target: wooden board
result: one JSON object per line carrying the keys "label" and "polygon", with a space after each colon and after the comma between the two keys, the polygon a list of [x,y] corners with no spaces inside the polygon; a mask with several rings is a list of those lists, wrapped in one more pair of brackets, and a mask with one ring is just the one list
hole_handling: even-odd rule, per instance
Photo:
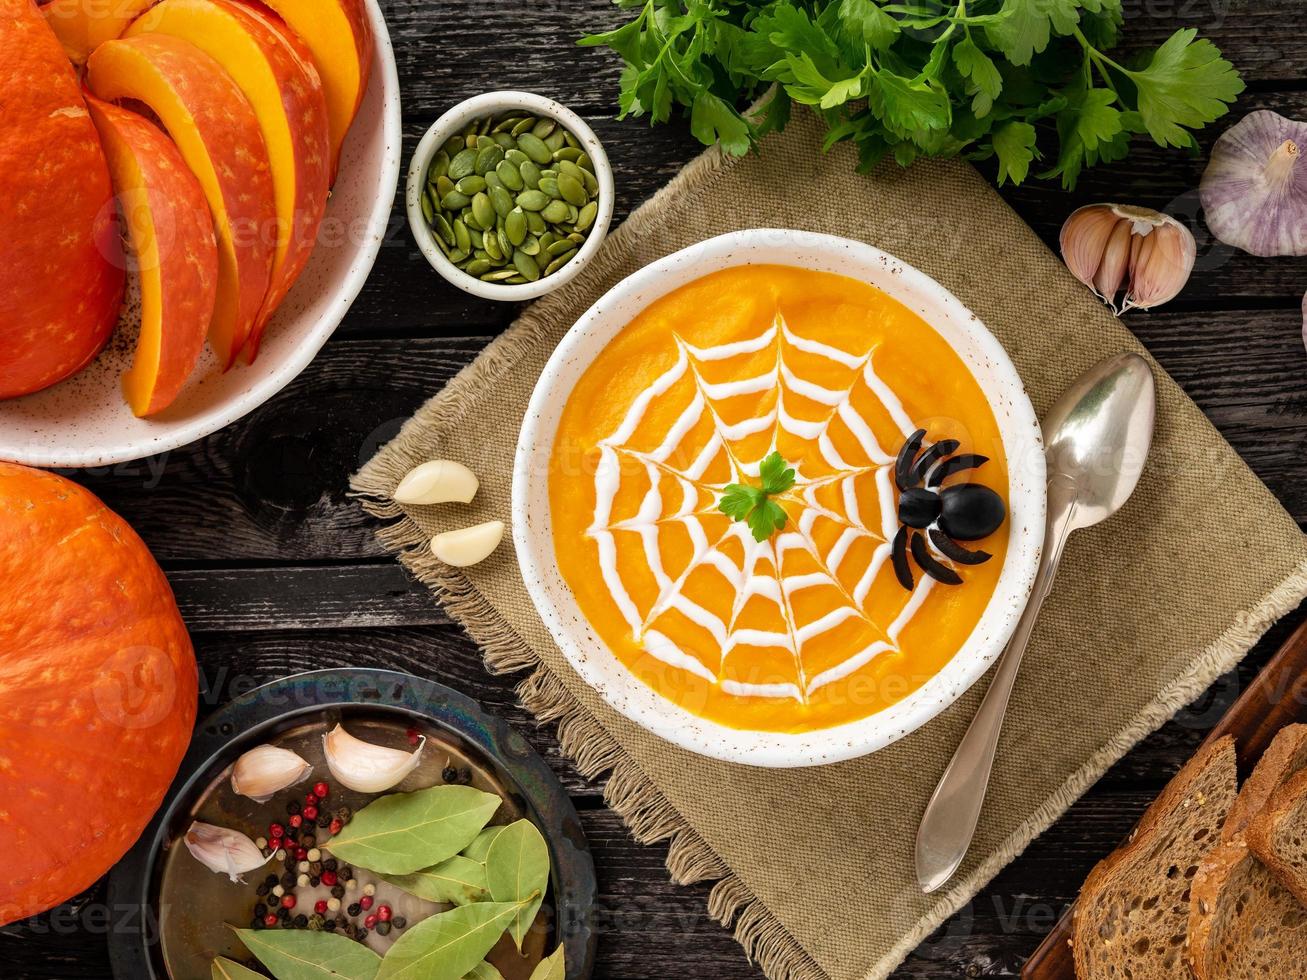
{"label": "wooden board", "polygon": [[[1241,778],[1247,776],[1280,729],[1291,723],[1307,721],[1307,621],[1297,628],[1250,687],[1242,695],[1207,736],[1204,745],[1227,735],[1234,736]],[[1022,980],[1076,980],[1071,947],[1073,907],[1066,911],[1054,929],[1030,958],[1021,972]]]}

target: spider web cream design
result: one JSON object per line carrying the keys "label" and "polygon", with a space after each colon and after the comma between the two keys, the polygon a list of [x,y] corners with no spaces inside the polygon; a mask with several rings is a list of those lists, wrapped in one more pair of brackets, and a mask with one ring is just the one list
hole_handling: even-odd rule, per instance
{"label": "spider web cream design", "polygon": [[[588,535],[597,542],[602,578],[639,646],[663,664],[703,679],[736,696],[806,701],[814,692],[857,671],[878,656],[899,651],[899,635],[919,610],[934,585],[926,576],[891,614],[871,615],[867,599],[888,558],[898,524],[893,483],[893,456],[880,444],[867,417],[871,405],[906,439],[917,428],[892,390],[875,374],[875,350],[854,353],[795,334],[780,316],[757,337],[701,348],[675,336],[676,362],[634,399],[617,430],[601,441],[594,480],[596,504]],[[716,507],[727,484],[758,479],[759,463],[784,440],[796,477],[794,488],[779,498],[791,518],[782,532],[758,543],[743,522],[724,522]],[[635,537],[657,595],[632,587],[623,572],[618,545]],[[689,542],[688,560],[669,560],[663,538],[675,526]],[[804,375],[819,367],[848,380],[836,389]],[[638,509],[624,516],[615,510],[620,495],[640,492]],[[650,432],[646,417],[671,418],[664,431]],[[756,372],[741,378],[729,373],[733,360]]]}

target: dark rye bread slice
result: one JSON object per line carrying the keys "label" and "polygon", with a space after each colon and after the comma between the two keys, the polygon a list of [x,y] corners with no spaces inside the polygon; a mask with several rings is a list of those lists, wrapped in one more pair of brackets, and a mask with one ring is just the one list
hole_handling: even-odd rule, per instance
{"label": "dark rye bread slice", "polygon": [[1075,907],[1073,950],[1077,980],[1173,980],[1184,976],[1190,900],[1190,883],[1205,855],[1216,843],[1237,791],[1237,773],[1233,739],[1227,736],[1201,748],[1144,815],[1129,842],[1101,862],[1089,875]]}
{"label": "dark rye bread slice", "polygon": [[[1253,818],[1247,830],[1247,840],[1252,851],[1303,904],[1307,904],[1307,770],[1293,776],[1273,793],[1260,814]],[[1307,948],[1302,954],[1307,960]]]}
{"label": "dark rye bread slice", "polygon": [[1290,724],[1279,731],[1242,787],[1222,831],[1222,840],[1227,841],[1243,836],[1250,822],[1265,808],[1273,793],[1292,776],[1307,767],[1307,724]]}
{"label": "dark rye bread slice", "polygon": [[1208,855],[1193,880],[1189,926],[1189,963],[1194,980],[1307,980],[1307,911],[1264,864],[1252,854],[1244,840],[1239,838],[1221,844]]}

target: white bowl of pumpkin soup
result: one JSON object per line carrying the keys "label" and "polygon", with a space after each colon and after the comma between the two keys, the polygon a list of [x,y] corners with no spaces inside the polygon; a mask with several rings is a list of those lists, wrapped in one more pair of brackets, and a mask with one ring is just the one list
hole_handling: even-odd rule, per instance
{"label": "white bowl of pumpkin soup", "polygon": [[926,724],[978,680],[1006,645],[1032,587],[1044,535],[1045,469],[1038,421],[1010,359],[982,323],[934,280],[891,256],[860,242],[796,231],[756,230],[723,235],[657,261],[618,284],[578,320],[549,360],[533,395],[518,444],[513,483],[513,534],[524,580],[541,617],[572,666],[611,706],[655,734],[696,753],[743,764],[789,768],[837,762],[872,752]]}

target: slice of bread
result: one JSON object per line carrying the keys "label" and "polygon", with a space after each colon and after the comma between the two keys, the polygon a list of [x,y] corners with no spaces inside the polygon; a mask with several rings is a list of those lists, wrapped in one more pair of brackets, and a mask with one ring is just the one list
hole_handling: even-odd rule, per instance
{"label": "slice of bread", "polygon": [[1193,879],[1189,929],[1189,963],[1195,980],[1307,980],[1307,910],[1252,853],[1241,838],[1219,845],[1208,856]]}
{"label": "slice of bread", "polygon": [[1128,843],[1102,861],[1089,875],[1075,908],[1073,950],[1077,980],[1173,980],[1184,975],[1190,904],[1190,883],[1204,857],[1215,846],[1238,789],[1234,742],[1228,736],[1203,747],[1178,774],[1145,814]]}
{"label": "slice of bread", "polygon": [[1222,831],[1222,840],[1227,841],[1243,836],[1250,822],[1265,808],[1273,793],[1292,776],[1307,767],[1307,724],[1290,724],[1281,729],[1263,754],[1255,769],[1243,785]]}
{"label": "slice of bread", "polygon": [[1307,905],[1307,769],[1293,776],[1273,793],[1261,813],[1253,818],[1247,829],[1247,840],[1252,851],[1303,904]]}

